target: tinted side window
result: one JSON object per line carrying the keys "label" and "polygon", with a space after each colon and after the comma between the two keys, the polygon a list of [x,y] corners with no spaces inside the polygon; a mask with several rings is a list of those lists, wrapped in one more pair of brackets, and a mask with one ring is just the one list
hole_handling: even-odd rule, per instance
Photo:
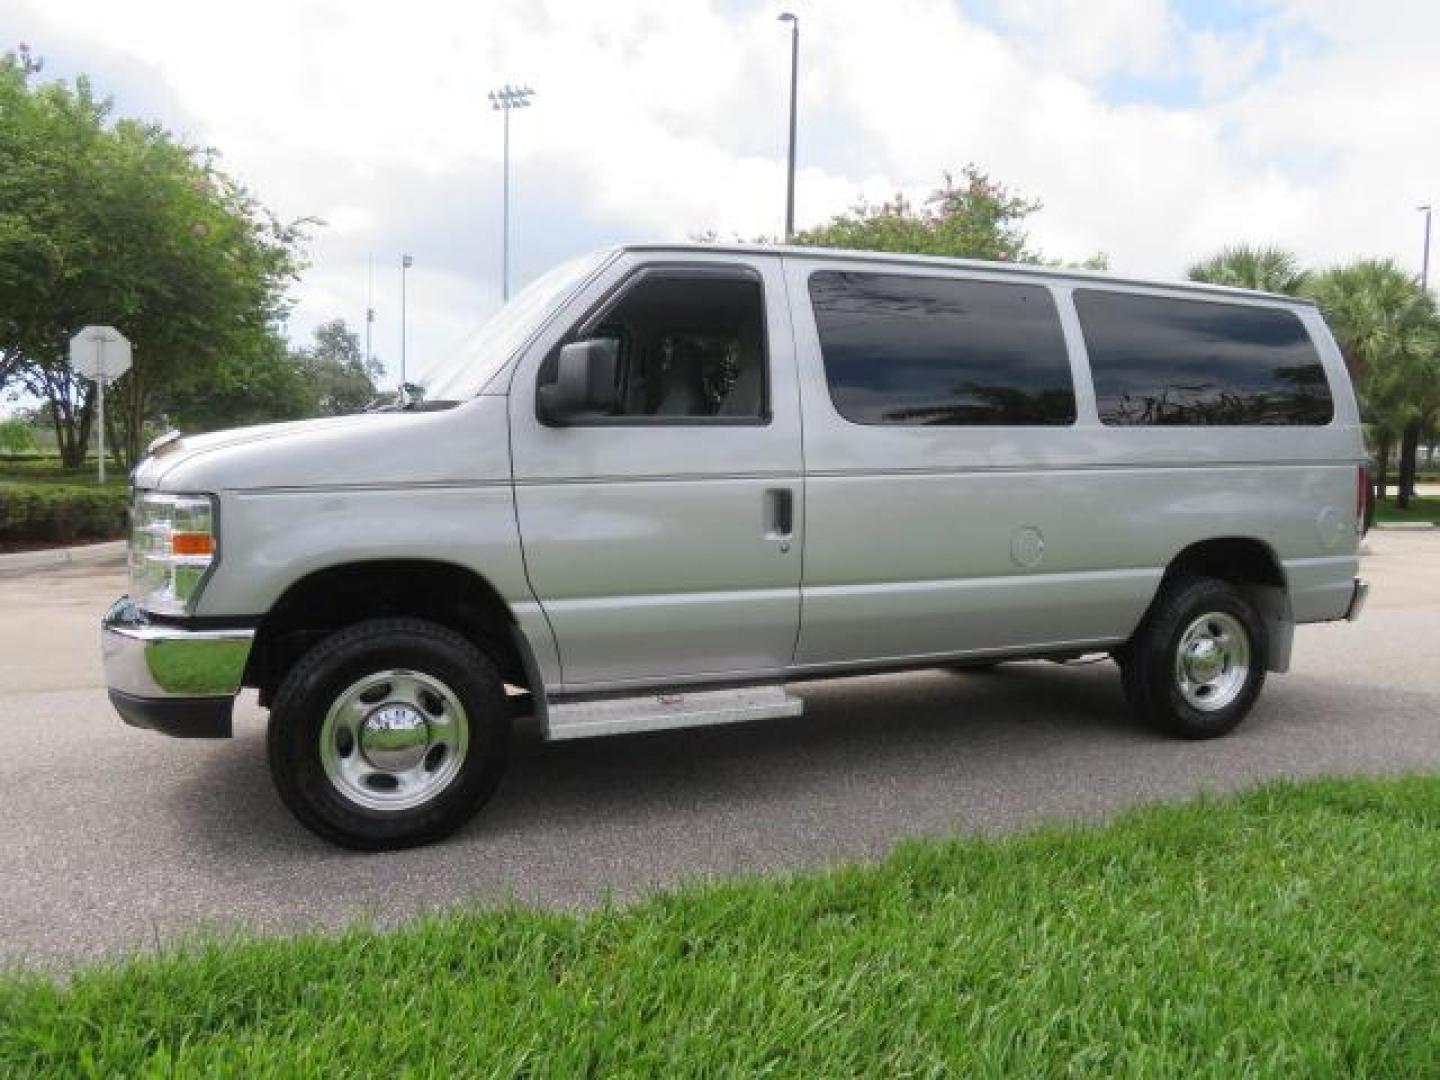
{"label": "tinted side window", "polygon": [[1092,368],[1100,420],[1107,425],[1323,425],[1331,421],[1334,407],[1322,363],[1300,319],[1288,310],[1083,289],[1074,294]]}
{"label": "tinted side window", "polygon": [[831,397],[841,415],[856,423],[916,425],[1048,425],[1073,423],[1076,413],[1069,359],[1053,299],[1045,287],[888,274],[823,271],[810,276],[810,289]]}
{"label": "tinted side window", "polygon": [[764,313],[761,281],[749,274],[695,274],[647,272],[601,318],[591,336],[616,338],[618,403],[611,416],[667,418],[673,420],[709,418],[760,420],[767,415]]}

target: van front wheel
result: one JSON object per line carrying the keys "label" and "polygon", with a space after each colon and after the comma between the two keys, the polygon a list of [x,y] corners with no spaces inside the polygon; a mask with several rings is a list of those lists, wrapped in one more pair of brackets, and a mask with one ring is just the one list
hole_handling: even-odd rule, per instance
{"label": "van front wheel", "polygon": [[496,789],[507,757],[511,720],[503,685],[495,669],[470,641],[443,626],[416,619],[375,619],[343,629],[322,640],[297,662],[277,690],[272,707],[267,740],[271,774],[284,804],[310,830],[341,846],[365,850],[393,849],[426,843],[449,833],[469,819]]}
{"label": "van front wheel", "polygon": [[1233,730],[1250,711],[1263,685],[1268,664],[1268,645],[1260,616],[1243,591],[1226,581],[1205,577],[1189,577],[1170,582],[1121,655],[1122,678],[1128,702],[1137,716],[1156,728],[1186,739],[1216,738]]}

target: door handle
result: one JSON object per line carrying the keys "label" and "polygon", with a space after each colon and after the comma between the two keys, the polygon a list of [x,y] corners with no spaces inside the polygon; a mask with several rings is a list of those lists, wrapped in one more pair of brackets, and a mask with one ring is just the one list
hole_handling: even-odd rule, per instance
{"label": "door handle", "polygon": [[793,493],[789,488],[772,488],[765,491],[765,534],[779,540],[782,552],[788,552],[794,528]]}

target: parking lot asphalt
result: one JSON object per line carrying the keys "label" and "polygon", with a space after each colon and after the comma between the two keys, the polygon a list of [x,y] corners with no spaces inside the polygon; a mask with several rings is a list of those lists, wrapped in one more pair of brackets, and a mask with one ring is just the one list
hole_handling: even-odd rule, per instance
{"label": "parking lot asphalt", "polygon": [[56,968],[205,931],[244,927],[263,933],[336,926],[357,918],[389,924],[438,908],[511,899],[570,910],[704,877],[770,873],[878,858],[906,837],[1017,830],[1048,821],[1095,820],[1134,804],[1251,786],[1273,777],[1440,770],[1440,530],[1371,533],[1364,570],[1376,586],[1362,621],[1300,628],[1292,673],[1271,678],[1255,712],[1233,736],[1209,743],[1183,743],[1152,734],[1128,719],[1113,665],[1013,664],[990,674],[937,671],[819,683],[803,688],[804,716],[743,726],[546,745],[531,728],[521,729],[508,776],[492,804],[455,838],[425,849],[378,855],[344,853],[312,837],[288,816],[270,786],[264,763],[264,711],[243,697],[232,742],[178,741],[123,726],[105,701],[97,652],[97,617],[124,586],[118,566],[78,567],[0,579],[0,788],[5,794],[0,822],[0,963]]}

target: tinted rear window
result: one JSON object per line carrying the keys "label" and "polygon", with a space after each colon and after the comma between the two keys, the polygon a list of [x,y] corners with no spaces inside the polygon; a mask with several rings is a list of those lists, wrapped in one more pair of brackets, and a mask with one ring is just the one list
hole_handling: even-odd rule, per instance
{"label": "tinted rear window", "polygon": [[863,424],[938,425],[1048,425],[1073,423],[1075,404],[1068,356],[1053,299],[1044,286],[885,274],[823,271],[811,275],[810,286],[829,389],[836,408],[846,419]]}
{"label": "tinted rear window", "polygon": [[1092,369],[1100,419],[1107,425],[1324,425],[1331,421],[1334,407],[1324,370],[1311,338],[1295,313],[1283,309],[1187,300],[1083,289],[1074,294]]}

